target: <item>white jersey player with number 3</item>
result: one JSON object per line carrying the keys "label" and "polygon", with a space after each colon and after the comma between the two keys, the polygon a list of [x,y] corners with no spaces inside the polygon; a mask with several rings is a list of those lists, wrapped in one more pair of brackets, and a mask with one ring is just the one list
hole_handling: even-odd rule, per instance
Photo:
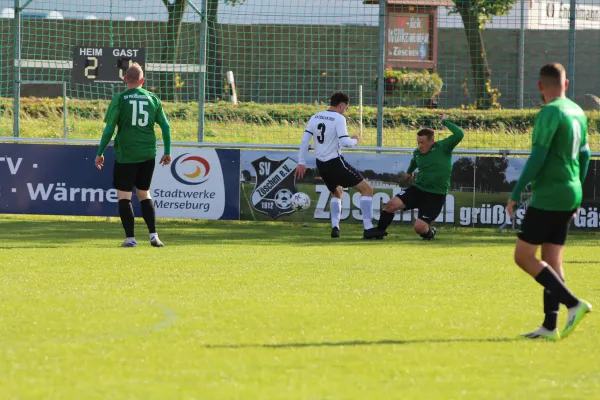
{"label": "white jersey player with number 3", "polygon": [[372,198],[373,190],[371,186],[356,169],[347,163],[342,155],[342,147],[354,147],[358,142],[358,137],[348,137],[346,119],[343,115],[349,105],[349,98],[345,93],[337,92],[331,96],[329,109],[313,115],[307,125],[300,148],[298,156],[298,164],[295,175],[297,179],[303,178],[306,170],[306,158],[311,140],[314,142],[314,147],[317,169],[332,196],[330,204],[332,229],[330,237],[335,238],[340,236],[339,224],[341,216],[343,188],[353,187],[361,193],[360,204],[364,226],[363,239],[381,239],[387,234],[378,231],[372,224],[373,210]]}
{"label": "white jersey player with number 3", "polygon": [[[347,131],[346,117],[334,111],[327,110],[313,115],[307,125],[305,133],[309,133],[314,140],[314,149],[316,159],[322,162],[328,161],[334,158],[340,157],[342,154],[341,147],[354,147],[359,141],[355,138],[350,138]],[[304,159],[300,159],[299,164],[305,164]]]}

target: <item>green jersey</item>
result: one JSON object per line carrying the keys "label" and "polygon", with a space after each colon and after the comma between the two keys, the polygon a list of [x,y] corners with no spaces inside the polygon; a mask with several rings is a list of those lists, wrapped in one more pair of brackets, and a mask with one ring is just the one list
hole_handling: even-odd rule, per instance
{"label": "green jersey", "polygon": [[134,163],[146,161],[156,157],[157,143],[154,127],[155,123],[166,123],[166,119],[161,102],[157,96],[143,88],[135,88],[116,95],[112,100],[106,114],[104,121],[107,125],[117,125],[118,129],[115,139],[115,160],[120,163]]}
{"label": "green jersey", "polygon": [[566,98],[557,98],[543,107],[536,118],[532,139],[532,147],[541,147],[549,151],[541,167],[532,181],[530,205],[536,208],[552,211],[570,211],[579,207],[582,200],[582,187],[580,179],[580,171],[579,156],[581,151],[587,149],[587,117],[581,108],[574,102]]}
{"label": "green jersey", "polygon": [[413,152],[413,157],[407,173],[411,173],[418,167],[419,172],[413,186],[427,192],[441,194],[447,194],[450,186],[450,180],[452,169],[452,151],[464,137],[464,133],[459,127],[445,120],[442,123],[451,130],[452,135],[445,139],[435,142],[427,154],[421,154],[418,148]]}

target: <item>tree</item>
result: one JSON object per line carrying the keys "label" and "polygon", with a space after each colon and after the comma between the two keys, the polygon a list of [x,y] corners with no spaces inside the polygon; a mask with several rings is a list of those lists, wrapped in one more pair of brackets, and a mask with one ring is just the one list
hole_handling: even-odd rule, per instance
{"label": "tree", "polygon": [[[164,45],[160,57],[162,62],[168,64],[177,64],[179,43],[182,23],[188,4],[188,0],[162,0],[168,12],[168,19],[166,28]],[[208,39],[207,44],[207,65],[211,65],[208,61],[215,60],[214,68],[207,69],[207,93],[215,93],[220,83],[217,70],[220,65],[220,61],[218,57],[215,29],[217,18],[217,13],[219,0],[203,0],[207,2],[207,26],[208,30],[207,35]],[[175,73],[167,73],[161,79],[162,86],[164,89],[161,93],[161,97],[165,100],[178,100],[176,84],[177,81]],[[225,0],[226,4],[234,5],[243,3],[246,0]]]}
{"label": "tree", "polygon": [[252,180],[252,176],[249,170],[243,170],[242,173],[243,178],[245,182],[251,182]]}
{"label": "tree", "polygon": [[[219,97],[222,86],[222,73],[220,73],[222,62],[218,49],[217,36],[217,15],[219,0],[207,0],[207,44],[207,60],[206,89],[206,100],[215,101]],[[246,0],[224,0],[225,4],[233,6],[243,4]]]}
{"label": "tree", "polygon": [[[178,50],[182,23],[185,12],[187,8],[187,0],[162,0],[168,12],[168,18],[165,35],[164,44],[160,56],[161,61],[166,64],[173,64],[177,63],[178,55]],[[168,101],[177,100],[176,79],[175,73],[167,73],[161,76],[161,98]]]}
{"label": "tree", "polygon": [[452,167],[451,178],[451,183],[455,189],[459,189],[462,187],[473,187],[474,183],[474,172],[475,164],[473,159],[468,157],[461,157],[455,162]]}
{"label": "tree", "polygon": [[506,170],[509,164],[507,158],[501,157],[477,157],[476,162],[475,179],[476,187],[481,188],[487,191],[498,192],[502,192],[507,187],[506,176]]}
{"label": "tree", "polygon": [[514,6],[515,0],[454,0],[455,6],[451,12],[460,14],[462,19],[468,43],[471,63],[471,67],[473,74],[473,81],[476,97],[476,104],[478,109],[488,109],[494,104],[494,90],[491,85],[491,71],[488,65],[482,32],[485,23],[489,21],[492,16],[498,16],[507,14],[510,9]]}

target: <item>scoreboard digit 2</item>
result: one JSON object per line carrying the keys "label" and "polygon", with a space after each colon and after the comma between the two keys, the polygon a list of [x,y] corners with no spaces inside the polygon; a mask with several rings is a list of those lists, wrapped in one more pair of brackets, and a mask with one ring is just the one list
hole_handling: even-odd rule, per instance
{"label": "scoreboard digit 2", "polygon": [[106,84],[123,83],[123,78],[127,69],[132,63],[137,62],[145,71],[145,48],[111,47],[87,47],[77,46],[73,48],[73,55],[72,82],[83,84],[87,83]]}

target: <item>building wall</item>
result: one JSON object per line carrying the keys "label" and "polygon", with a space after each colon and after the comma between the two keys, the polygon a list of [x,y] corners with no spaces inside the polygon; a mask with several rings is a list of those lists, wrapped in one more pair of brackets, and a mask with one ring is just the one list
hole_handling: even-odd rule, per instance
{"label": "building wall", "polygon": [[[358,98],[358,85],[363,85],[364,104],[376,105],[376,92],[371,82],[377,71],[378,47],[378,28],[359,26],[328,26],[250,25],[221,25],[213,34],[217,40],[221,58],[209,58],[209,70],[219,64],[219,78],[229,70],[234,72],[239,100],[263,103],[310,103],[327,100],[329,93],[338,90],[348,91],[353,99]],[[72,45],[109,46],[111,31],[114,44],[146,47],[147,62],[160,62],[162,23],[142,22],[115,22],[70,20],[55,21],[43,20],[23,21],[22,58],[70,60]],[[458,107],[474,102],[474,95],[467,96],[463,83],[471,73],[466,37],[463,29],[440,29],[438,72],[445,83],[439,102],[441,107]],[[518,105],[518,57],[519,31],[494,29],[483,32],[493,84],[501,92],[500,102],[503,107],[512,108]],[[544,63],[555,61],[568,65],[568,31],[525,31],[525,68],[524,105],[530,106],[538,103],[537,72]],[[582,105],[585,93],[600,94],[600,80],[596,66],[600,64],[600,31],[596,30],[577,31],[575,78],[576,101]],[[11,97],[13,84],[13,20],[0,20],[0,78],[0,97]],[[179,63],[198,63],[200,39],[198,24],[187,24],[183,29]],[[69,97],[92,98],[107,98],[122,87],[105,87],[69,85]],[[24,71],[22,79],[49,80],[70,80],[70,71],[29,69]],[[199,74],[181,74],[185,84],[181,93],[181,100],[197,100]],[[62,94],[59,86],[25,86],[22,90],[22,96],[54,97]],[[160,74],[147,73],[148,87],[160,86]],[[225,98],[228,94],[219,86],[218,90]]]}

